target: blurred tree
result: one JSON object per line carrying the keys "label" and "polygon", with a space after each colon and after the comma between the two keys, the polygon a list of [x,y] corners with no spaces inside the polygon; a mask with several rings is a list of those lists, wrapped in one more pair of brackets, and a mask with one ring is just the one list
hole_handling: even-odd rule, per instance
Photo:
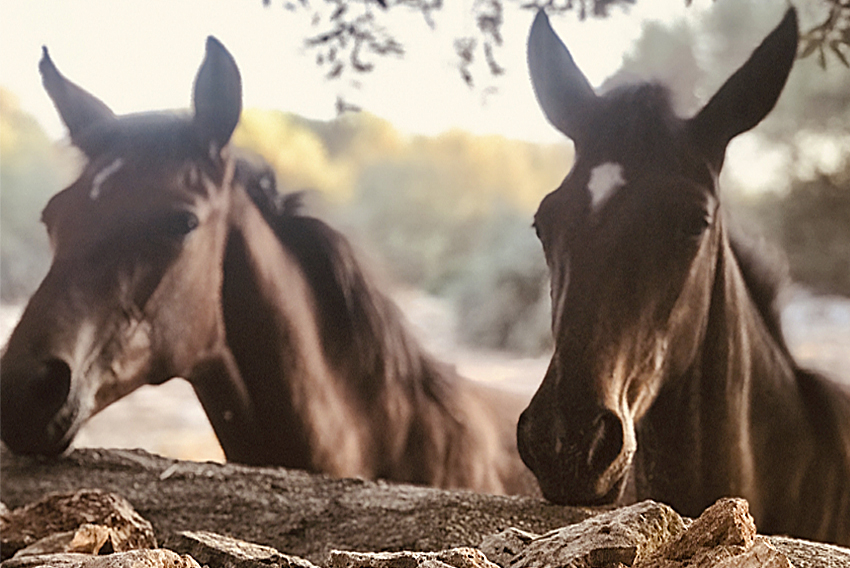
{"label": "blurred tree", "polygon": [[40,213],[51,195],[60,189],[70,170],[69,165],[61,160],[44,132],[33,117],[22,111],[15,96],[0,87],[0,188],[0,274],[2,278],[0,285],[0,299],[5,302],[21,301],[32,293],[46,272],[50,259],[46,234],[39,222]]}
{"label": "blurred tree", "polygon": [[274,167],[283,185],[282,191],[308,189],[320,191],[332,200],[343,200],[350,197],[353,173],[345,164],[331,158],[321,137],[300,119],[284,112],[252,109],[247,109],[243,112],[233,140],[236,145],[250,149],[260,154]]}
{"label": "blurred tree", "polygon": [[650,80],[669,86],[673,100],[674,106],[681,115],[689,114],[697,109],[700,103],[697,93],[703,74],[701,66],[695,52],[695,32],[686,22],[678,22],[669,27],[657,21],[651,21],[644,26],[640,37],[629,53],[625,54],[620,69],[602,85],[601,90],[605,91],[621,85]]}
{"label": "blurred tree", "polygon": [[738,216],[745,222],[754,221],[764,228],[765,234],[769,240],[779,245],[787,258],[792,280],[820,293],[850,295],[850,197],[850,160],[841,171],[829,174],[820,173],[810,179],[795,179],[791,190],[786,194],[767,193],[749,197],[739,203]]}

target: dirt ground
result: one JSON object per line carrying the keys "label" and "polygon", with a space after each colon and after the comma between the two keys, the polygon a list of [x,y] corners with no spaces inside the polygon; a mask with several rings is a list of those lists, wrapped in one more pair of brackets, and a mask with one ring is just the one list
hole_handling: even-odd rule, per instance
{"label": "dirt ground", "polygon": [[[199,461],[223,461],[223,455],[209,423],[189,384],[181,379],[175,379],[156,387],[145,386],[106,409],[92,419],[81,431],[74,443],[76,447],[141,448],[164,456]],[[422,341],[437,356],[456,365],[460,373],[472,379],[482,381],[531,396],[545,373],[549,357],[521,358],[504,353],[484,352],[456,346],[453,314],[444,302],[412,291],[397,293],[396,298]],[[819,297],[800,292],[794,295],[783,313],[783,322],[790,347],[802,364],[824,372],[850,385],[850,298]],[[16,306],[0,306],[0,343],[4,343],[20,314],[21,308]]]}

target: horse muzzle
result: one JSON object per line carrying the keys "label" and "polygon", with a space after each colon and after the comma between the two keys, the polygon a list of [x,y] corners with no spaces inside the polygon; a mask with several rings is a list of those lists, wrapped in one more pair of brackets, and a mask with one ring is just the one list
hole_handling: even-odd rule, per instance
{"label": "horse muzzle", "polygon": [[536,425],[532,414],[527,409],[520,417],[517,433],[520,456],[524,462],[535,475],[546,499],[560,505],[584,506],[609,504],[617,501],[623,491],[634,453],[634,445],[624,433],[623,423],[612,411],[604,410],[586,427],[566,428],[558,418],[553,424]]}
{"label": "horse muzzle", "polygon": [[5,356],[0,365],[0,438],[15,453],[28,454],[56,455],[68,448],[79,423],[77,417],[79,409],[69,398],[71,393],[72,373],[70,366],[62,359],[50,358],[26,367],[16,365]]}

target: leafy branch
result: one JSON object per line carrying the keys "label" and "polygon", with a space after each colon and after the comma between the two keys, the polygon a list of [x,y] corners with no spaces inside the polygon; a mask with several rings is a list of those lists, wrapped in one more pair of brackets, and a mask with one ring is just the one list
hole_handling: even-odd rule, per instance
{"label": "leafy branch", "polygon": [[[312,10],[312,25],[321,30],[305,38],[305,46],[314,52],[317,65],[327,68],[326,76],[331,79],[341,78],[349,69],[356,74],[370,73],[374,68],[376,59],[386,56],[403,56],[405,52],[404,44],[379,22],[383,14],[400,8],[421,14],[424,23],[432,29],[436,28],[434,15],[443,8],[443,0],[283,0],[282,5],[287,10]],[[503,74],[505,69],[498,63],[497,50],[504,44],[501,30],[504,22],[504,5],[506,1],[512,1],[524,9],[533,10],[544,8],[551,13],[576,12],[581,20],[588,16],[607,17],[609,7],[616,4],[633,4],[636,0],[474,0],[472,10],[476,25],[476,34],[455,39],[454,47],[458,60],[457,65],[461,78],[471,87],[475,85],[471,66],[481,57],[490,74],[496,76]],[[274,0],[263,0],[264,6],[271,6]]]}
{"label": "leafy branch", "polygon": [[[319,30],[305,39],[306,48],[315,52],[316,64],[327,69],[326,76],[331,79],[339,79],[349,70],[358,75],[371,72],[380,57],[405,55],[405,45],[392,32],[381,24],[384,15],[393,10],[404,9],[421,14],[424,23],[432,29],[436,28],[435,14],[443,9],[443,0],[282,0],[283,7],[289,10],[312,10],[312,25]],[[454,50],[457,57],[457,67],[462,80],[472,88],[475,84],[473,65],[483,59],[491,76],[500,76],[505,71],[498,60],[498,50],[503,44],[502,30],[506,2],[511,2],[525,10],[545,9],[550,15],[574,12],[581,21],[589,17],[606,18],[612,7],[636,4],[637,0],[473,0],[471,10],[476,24],[474,33],[454,40]],[[811,0],[824,4],[828,13],[823,22],[801,35],[801,58],[817,54],[820,65],[825,68],[829,52],[846,66],[850,68],[850,0]],[[264,6],[270,6],[274,0],[263,0]],[[682,0],[689,6],[693,0]]]}
{"label": "leafy branch", "polygon": [[826,52],[831,52],[843,65],[850,68],[850,13],[850,0],[826,0],[829,5],[828,15],[822,23],[801,35],[801,50],[800,57],[804,58],[816,53],[821,67],[825,69],[827,60]]}

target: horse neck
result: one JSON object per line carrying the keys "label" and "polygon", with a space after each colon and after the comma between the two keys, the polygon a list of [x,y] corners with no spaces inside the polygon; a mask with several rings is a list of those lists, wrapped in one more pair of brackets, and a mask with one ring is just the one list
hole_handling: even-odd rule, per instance
{"label": "horse neck", "polygon": [[283,246],[244,191],[234,189],[230,215],[231,227],[223,263],[222,308],[228,347],[251,405],[251,410],[262,432],[265,464],[326,472],[343,475],[348,474],[347,464],[358,463],[358,431],[348,420],[347,393],[342,390],[325,360],[321,345],[319,325],[315,315],[316,300],[296,259]]}
{"label": "horse neck", "polygon": [[[778,324],[753,299],[750,285],[738,265],[738,258],[727,241],[719,256],[706,339],[695,386],[698,390],[695,420],[690,432],[699,438],[693,456],[698,457],[699,470],[695,485],[702,488],[702,507],[723,496],[739,495],[749,499],[751,512],[763,530],[771,532],[817,535],[825,539],[845,538],[850,522],[850,438],[847,433],[850,422],[850,400],[847,393],[819,375],[801,370],[796,364],[783,340]],[[822,512],[815,518],[811,518],[811,510]],[[783,516],[776,511],[792,512]]]}
{"label": "horse neck", "polygon": [[[685,514],[697,514],[715,499],[727,495],[739,495],[749,498],[754,511],[759,508],[758,467],[754,454],[761,449],[754,446],[768,441],[771,432],[786,432],[805,422],[805,413],[797,395],[796,368],[785,347],[772,332],[766,315],[759,310],[752,299],[747,283],[726,235],[722,232],[717,249],[710,303],[702,345],[691,367],[678,377],[668,377],[666,385],[645,418],[644,437],[644,467],[648,470],[683,472],[677,479],[659,482],[668,485],[662,490],[677,495],[682,502],[674,504]],[[658,493],[658,489],[648,488],[649,493]]]}

